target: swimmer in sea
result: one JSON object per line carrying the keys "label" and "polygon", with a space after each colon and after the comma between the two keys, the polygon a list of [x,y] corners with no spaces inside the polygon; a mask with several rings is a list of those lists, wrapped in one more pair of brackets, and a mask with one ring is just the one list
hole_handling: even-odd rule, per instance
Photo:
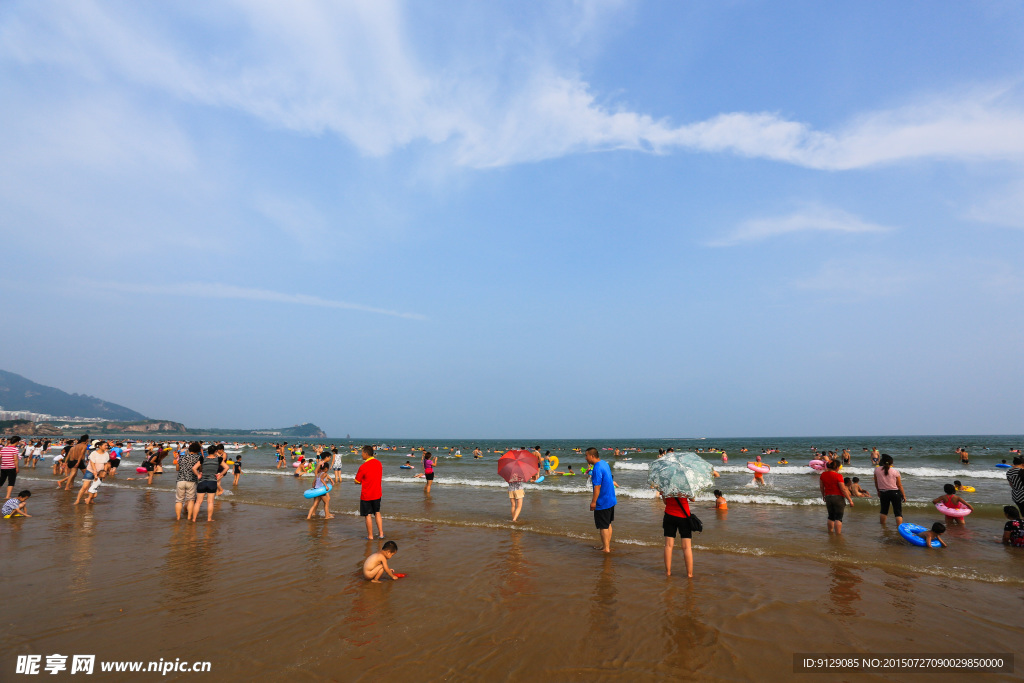
{"label": "swimmer in sea", "polygon": [[721,490],[716,489],[713,493],[715,497],[715,510],[720,511],[727,511],[728,507],[727,502]]}
{"label": "swimmer in sea", "polygon": [[788,461],[783,456],[778,462],[778,464],[788,464]]}
{"label": "swimmer in sea", "polygon": [[371,554],[365,561],[362,570],[363,575],[365,579],[373,583],[380,583],[380,580],[385,574],[394,580],[398,580],[401,576],[388,566],[388,560],[392,558],[398,551],[397,544],[393,541],[386,541],[383,545],[380,552]]}
{"label": "swimmer in sea", "polygon": [[[754,471],[753,473],[754,477],[753,482],[759,486],[765,486],[764,475],[760,472]],[[764,466],[764,463],[761,462],[760,456],[755,456],[755,461],[748,463],[760,467]]]}
{"label": "swimmer in sea", "polygon": [[[933,504],[942,503],[946,508],[955,509],[965,507],[973,511],[973,507],[966,501],[959,496],[955,494],[956,489],[954,485],[947,483],[944,487],[944,495],[937,498],[932,501]],[[965,526],[965,520],[962,516],[961,518],[946,516],[946,525],[953,525],[959,524]]]}

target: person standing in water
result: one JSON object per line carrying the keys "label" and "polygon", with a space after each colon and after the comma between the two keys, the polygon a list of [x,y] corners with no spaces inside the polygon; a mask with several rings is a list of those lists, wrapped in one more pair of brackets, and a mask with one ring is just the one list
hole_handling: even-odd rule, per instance
{"label": "person standing in water", "polygon": [[893,464],[892,456],[883,453],[880,458],[881,465],[874,470],[874,484],[881,503],[880,514],[880,524],[885,525],[890,506],[893,510],[897,524],[901,524],[903,520],[902,515],[902,503],[906,500],[900,474]]}
{"label": "person standing in water", "polygon": [[198,476],[194,470],[194,466],[202,461],[203,456],[201,445],[197,442],[193,442],[184,454],[178,457],[175,490],[175,508],[176,520],[180,520],[183,507],[186,513],[186,520],[190,520],[197,495],[197,488]]}
{"label": "person standing in water", "polygon": [[77,443],[70,448],[64,461],[66,476],[58,481],[57,488],[59,489],[63,486],[66,491],[70,491],[80,467],[84,461],[88,445],[89,435],[85,434],[80,437]]}
{"label": "person standing in water", "polygon": [[849,502],[850,507],[854,507],[850,490],[846,487],[843,476],[838,473],[839,464],[835,459],[828,463],[827,469],[820,475],[819,486],[822,498],[826,506],[828,519],[827,528],[830,535],[834,531],[837,535],[842,533],[842,524],[844,513],[845,503]]}
{"label": "person standing in water", "polygon": [[341,474],[342,468],[342,455],[337,447],[332,447],[331,451],[332,457],[332,478],[335,485],[339,485],[342,480]]}
{"label": "person standing in water", "polygon": [[693,557],[691,544],[692,532],[690,521],[690,511],[688,499],[684,497],[660,497],[665,506],[665,510],[663,518],[663,529],[665,538],[664,557],[666,576],[671,576],[672,556],[676,534],[678,533],[684,554],[684,559],[688,578],[693,578]]}
{"label": "person standing in water", "polygon": [[354,482],[361,485],[360,500],[360,515],[365,518],[368,540],[373,540],[373,520],[376,520],[378,530],[380,538],[384,538],[381,513],[382,486],[383,466],[374,456],[374,448],[369,445],[363,445],[361,454],[364,461],[357,471]]}
{"label": "person standing in water", "polygon": [[1006,477],[1011,489],[1011,498],[1020,511],[1022,516],[1024,516],[1024,459],[1019,455],[1013,458],[1011,467],[1006,470]]}
{"label": "person standing in water", "polygon": [[[193,472],[199,479],[196,490],[197,497],[192,509],[190,521],[196,522],[205,496],[207,502],[207,521],[213,521],[213,509],[220,478],[228,471],[223,459],[216,455],[215,447],[211,447],[211,451],[205,459],[198,460],[193,466]],[[188,448],[198,447],[201,454],[202,448],[200,442],[193,442]]]}
{"label": "person standing in water", "polygon": [[430,493],[434,476],[434,468],[438,461],[438,458],[433,456],[430,451],[424,451],[422,463],[423,465],[425,481],[426,481],[424,491],[426,493]]}
{"label": "person standing in water", "polygon": [[615,506],[617,502],[613,477],[609,465],[601,459],[599,452],[595,447],[589,447],[585,453],[586,460],[591,467],[591,481],[593,489],[593,494],[590,504],[590,509],[593,513],[595,525],[599,532],[601,547],[596,548],[608,554],[612,537]]}

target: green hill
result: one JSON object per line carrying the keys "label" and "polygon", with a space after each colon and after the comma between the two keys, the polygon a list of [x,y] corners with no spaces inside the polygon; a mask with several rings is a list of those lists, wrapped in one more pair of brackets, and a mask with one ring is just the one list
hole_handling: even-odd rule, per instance
{"label": "green hill", "polygon": [[7,411],[28,411],[58,416],[108,419],[114,421],[135,421],[148,419],[143,415],[123,406],[105,401],[91,396],[79,394],[69,394],[61,390],[36,383],[14,373],[0,370],[0,406]]}

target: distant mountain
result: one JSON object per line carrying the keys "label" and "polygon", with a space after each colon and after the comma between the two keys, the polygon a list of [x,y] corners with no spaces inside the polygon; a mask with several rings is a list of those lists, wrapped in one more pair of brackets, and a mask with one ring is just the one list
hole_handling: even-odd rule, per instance
{"label": "distant mountain", "polygon": [[110,419],[116,421],[138,421],[147,419],[144,415],[123,406],[107,402],[91,396],[78,394],[69,394],[61,390],[36,383],[14,373],[0,370],[0,406],[7,411],[28,411],[58,416]]}

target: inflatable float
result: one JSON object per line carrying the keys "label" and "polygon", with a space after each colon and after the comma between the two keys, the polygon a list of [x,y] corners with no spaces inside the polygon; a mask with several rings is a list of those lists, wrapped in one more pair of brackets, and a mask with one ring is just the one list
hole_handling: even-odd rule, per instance
{"label": "inflatable float", "polygon": [[809,461],[808,466],[817,471],[823,471],[826,467],[825,461],[819,459],[816,459]]}
{"label": "inflatable float", "polygon": [[334,488],[329,482],[324,488],[323,486],[309,489],[304,492],[303,496],[308,499],[316,498],[324,495],[328,493]]}
{"label": "inflatable float", "polygon": [[971,509],[965,507],[951,508],[942,503],[936,503],[935,507],[939,512],[948,517],[957,517],[955,518],[965,517],[971,513]]}
{"label": "inflatable float", "polygon": [[762,474],[766,474],[770,472],[770,467],[767,465],[758,465],[752,462],[753,463],[747,463],[746,468],[756,473]]}
{"label": "inflatable float", "polygon": [[[926,543],[923,537],[917,535],[918,532],[927,531],[928,529],[920,525],[909,523],[901,523],[898,528],[899,534],[906,540],[913,545],[921,547],[925,547]],[[932,540],[931,547],[937,548],[942,547],[938,540]]]}

